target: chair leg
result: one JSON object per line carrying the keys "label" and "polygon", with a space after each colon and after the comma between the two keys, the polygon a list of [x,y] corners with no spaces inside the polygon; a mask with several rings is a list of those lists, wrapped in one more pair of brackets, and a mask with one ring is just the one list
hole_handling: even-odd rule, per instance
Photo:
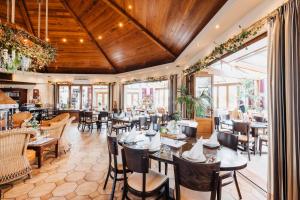
{"label": "chair leg", "polygon": [[221,200],[221,195],[222,197],[221,193],[222,195],[222,179],[220,178],[218,185],[217,198],[217,200]]}
{"label": "chair leg", "polygon": [[165,199],[168,200],[169,198],[169,180],[168,180],[165,186]]}
{"label": "chair leg", "polygon": [[246,149],[248,154],[248,158],[250,162],[251,161],[250,157],[250,153],[249,142],[246,144]]}
{"label": "chair leg", "polygon": [[262,142],[263,141],[259,140],[259,153],[261,157],[262,151]]}
{"label": "chair leg", "polygon": [[161,171],[161,163],[162,162],[158,161],[158,169],[160,173]]}
{"label": "chair leg", "polygon": [[125,200],[127,195],[127,190],[125,184],[123,187],[122,198],[122,200]]}
{"label": "chair leg", "polygon": [[115,189],[117,178],[117,173],[115,170],[114,174],[113,185],[112,189],[111,196],[110,200],[113,200],[114,198]]}
{"label": "chair leg", "polygon": [[236,187],[239,197],[239,199],[242,199],[242,197],[238,183],[236,173],[236,172],[235,170],[233,176]]}
{"label": "chair leg", "polygon": [[168,171],[168,165],[165,161],[165,175],[167,175]]}
{"label": "chair leg", "polygon": [[111,174],[111,169],[110,164],[108,170],[107,175],[105,181],[105,183],[103,187],[104,191],[105,189],[109,178],[110,172]]}

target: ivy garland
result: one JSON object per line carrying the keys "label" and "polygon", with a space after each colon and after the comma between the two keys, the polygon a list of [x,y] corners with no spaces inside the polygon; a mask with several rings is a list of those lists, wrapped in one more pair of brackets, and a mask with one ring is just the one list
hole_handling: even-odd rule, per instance
{"label": "ivy garland", "polygon": [[[31,59],[30,69],[29,67],[28,71],[40,71],[44,67],[54,61],[56,56],[56,49],[54,48],[48,43],[32,35],[18,26],[10,24],[6,24],[0,23],[0,49],[6,49],[10,52],[15,51],[19,60],[19,56],[25,56]],[[2,68],[4,66],[0,66]]]}
{"label": "ivy garland", "polygon": [[260,33],[260,31],[265,24],[267,19],[266,17],[262,19],[253,24],[249,27],[245,29],[242,29],[241,33],[238,34],[231,38],[225,42],[215,47],[213,51],[208,55],[201,59],[193,65],[188,68],[184,70],[183,69],[184,74],[191,74],[209,67],[210,64],[217,59],[219,59],[224,55],[227,53],[233,53],[239,50],[240,47],[244,44],[251,39],[252,39]]}
{"label": "ivy garland", "polygon": [[135,83],[148,82],[161,81],[168,80],[168,77],[164,75],[165,76],[153,77],[148,77],[145,79],[144,80],[140,79],[135,79],[129,80],[124,82],[124,84],[131,84]]}

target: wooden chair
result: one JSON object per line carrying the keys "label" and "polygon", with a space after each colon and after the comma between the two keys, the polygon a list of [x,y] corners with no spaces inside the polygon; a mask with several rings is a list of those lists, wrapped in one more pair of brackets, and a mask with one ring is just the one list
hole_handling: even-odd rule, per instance
{"label": "wooden chair", "polygon": [[147,117],[139,117],[139,121],[138,125],[140,130],[147,130],[149,128],[148,125],[147,121]]}
{"label": "wooden chair", "polygon": [[52,126],[56,124],[61,123],[61,122],[66,120],[70,118],[70,114],[68,113],[63,113],[61,114],[60,114],[53,118],[49,120],[42,120],[41,123],[41,127]]}
{"label": "wooden chair", "polygon": [[93,116],[93,112],[91,111],[85,111],[84,114],[84,125],[83,129],[84,131],[86,126],[87,126],[90,132],[91,131],[92,133],[94,126],[95,124],[96,126],[96,121]]}
{"label": "wooden chair", "polygon": [[106,127],[108,127],[108,121],[109,113],[104,111],[103,111],[99,113],[98,116],[98,120],[96,122],[97,126],[97,130],[101,130],[102,126],[102,124],[106,124]]}
{"label": "wooden chair", "polygon": [[150,118],[150,123],[157,124],[158,122],[158,116],[156,115],[151,115]]}
{"label": "wooden chair", "polygon": [[[147,197],[155,196],[158,195],[158,197],[165,197],[165,199],[169,199],[169,181],[168,177],[159,173],[149,169],[149,157],[148,150],[144,149],[132,149],[126,146],[124,146],[122,150],[123,171],[124,181],[122,200],[128,198],[127,194],[129,192],[139,197],[144,200]],[[134,173],[127,177],[127,169]],[[161,192],[163,189],[163,193]]]}
{"label": "wooden chair", "polygon": [[[234,135],[236,133],[240,134],[238,136],[238,140],[241,145],[242,145],[243,149],[243,150],[247,152],[249,161],[250,161],[250,143],[253,143],[253,138],[250,137],[250,124],[246,122],[234,122],[233,125],[233,131]],[[255,146],[254,147],[255,149]]]}
{"label": "wooden chair", "polygon": [[[7,131],[0,131],[0,186],[8,184],[16,180],[26,177],[31,177],[31,173],[32,169],[27,158],[26,153],[27,149],[27,145],[29,141],[30,135],[34,135],[35,131],[32,129],[27,129],[23,128],[21,129],[14,129]],[[0,200],[2,192],[0,188]]]}
{"label": "wooden chair", "polygon": [[84,118],[85,120],[84,115],[84,111],[79,111],[79,116],[78,127],[77,127],[79,131],[80,127],[81,126],[83,132]]}
{"label": "wooden chair", "polygon": [[[218,199],[221,199],[222,186],[223,187],[234,182],[239,196],[239,199],[242,199],[242,197],[238,183],[236,173],[236,171],[229,171],[227,172],[220,172],[219,186],[218,191]],[[234,151],[237,151],[238,149],[238,136],[228,133],[223,132],[219,132],[218,135],[218,140],[221,145],[231,149]],[[227,180],[230,178],[232,179],[224,183],[223,180]]]}
{"label": "wooden chair", "polygon": [[162,126],[166,126],[168,122],[169,116],[168,118],[168,114],[162,114],[161,120],[161,124]]}
{"label": "wooden chair", "polygon": [[259,153],[261,157],[262,151],[262,147],[263,145],[267,146],[268,144],[268,135],[260,135],[259,138]]}
{"label": "wooden chair", "polygon": [[30,112],[18,112],[20,113],[16,113],[12,115],[13,128],[20,128],[26,126],[26,123],[31,120],[33,116],[32,115]]}
{"label": "wooden chair", "polygon": [[[114,197],[115,188],[116,184],[117,181],[121,181],[124,179],[122,178],[118,178],[118,174],[121,175],[123,174],[123,167],[122,163],[119,163],[117,158],[119,153],[118,148],[117,137],[107,136],[107,141],[109,157],[109,163],[107,175],[105,181],[103,188],[105,191],[109,177],[113,179],[113,182],[111,195],[110,199],[112,200]],[[129,172],[128,168],[127,170],[126,168],[126,173]],[[112,174],[113,172],[113,176]]]}
{"label": "wooden chair", "polygon": [[266,119],[264,117],[258,116],[253,116],[253,119],[257,122],[262,122],[260,123],[266,122]]}
{"label": "wooden chair", "polygon": [[186,135],[187,137],[191,137],[195,138],[196,137],[197,129],[198,128],[186,126],[182,126],[182,133]]}
{"label": "wooden chair", "polygon": [[[218,187],[220,166],[220,162],[212,163],[197,163],[191,162],[173,155],[174,166],[175,182],[176,200],[193,200],[206,199],[215,200],[216,198]],[[210,194],[206,193],[210,191]]]}
{"label": "wooden chair", "polygon": [[111,126],[110,131],[110,135],[113,131],[114,132],[118,135],[120,131],[126,131],[128,127],[123,123],[122,123],[117,120],[113,120]]}

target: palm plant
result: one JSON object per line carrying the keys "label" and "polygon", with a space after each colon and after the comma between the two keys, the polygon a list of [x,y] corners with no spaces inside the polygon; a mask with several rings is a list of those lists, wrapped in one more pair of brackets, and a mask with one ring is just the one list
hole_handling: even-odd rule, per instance
{"label": "palm plant", "polygon": [[182,87],[178,89],[179,96],[177,98],[177,103],[179,103],[182,110],[183,106],[185,106],[188,120],[189,119],[193,118],[192,117],[193,112],[196,111],[196,115],[199,116],[204,116],[208,108],[209,110],[211,98],[207,91],[205,90],[202,91],[198,96],[199,97],[193,97],[189,92],[185,86],[180,86]]}

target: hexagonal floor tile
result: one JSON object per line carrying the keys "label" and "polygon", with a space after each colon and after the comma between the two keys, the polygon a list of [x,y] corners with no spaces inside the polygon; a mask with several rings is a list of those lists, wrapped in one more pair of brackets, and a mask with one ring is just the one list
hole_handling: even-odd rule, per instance
{"label": "hexagonal floor tile", "polygon": [[89,195],[91,193],[95,192],[97,190],[98,186],[99,185],[95,182],[85,182],[83,183],[77,187],[76,191],[75,192],[79,195]]}
{"label": "hexagonal floor tile", "polygon": [[67,174],[65,173],[55,173],[51,175],[46,178],[45,181],[46,182],[50,183],[51,182],[53,183],[64,179],[65,178]]}
{"label": "hexagonal floor tile", "polygon": [[52,190],[56,187],[55,183],[44,183],[40,185],[38,185],[32,190],[28,193],[29,197],[40,197],[52,192]]}
{"label": "hexagonal floor tile", "polygon": [[74,191],[76,189],[77,185],[76,183],[65,183],[55,188],[52,193],[54,197],[55,196],[65,196],[70,193]]}
{"label": "hexagonal floor tile", "polygon": [[84,178],[85,174],[85,172],[77,171],[73,172],[72,173],[67,175],[65,178],[66,181],[69,182],[75,182],[79,180]]}
{"label": "hexagonal floor tile", "polygon": [[11,198],[15,198],[20,196],[25,195],[34,188],[34,185],[33,184],[25,183],[27,184],[22,183],[20,184],[19,184],[13,187],[13,188],[6,192],[4,197],[9,199]]}

